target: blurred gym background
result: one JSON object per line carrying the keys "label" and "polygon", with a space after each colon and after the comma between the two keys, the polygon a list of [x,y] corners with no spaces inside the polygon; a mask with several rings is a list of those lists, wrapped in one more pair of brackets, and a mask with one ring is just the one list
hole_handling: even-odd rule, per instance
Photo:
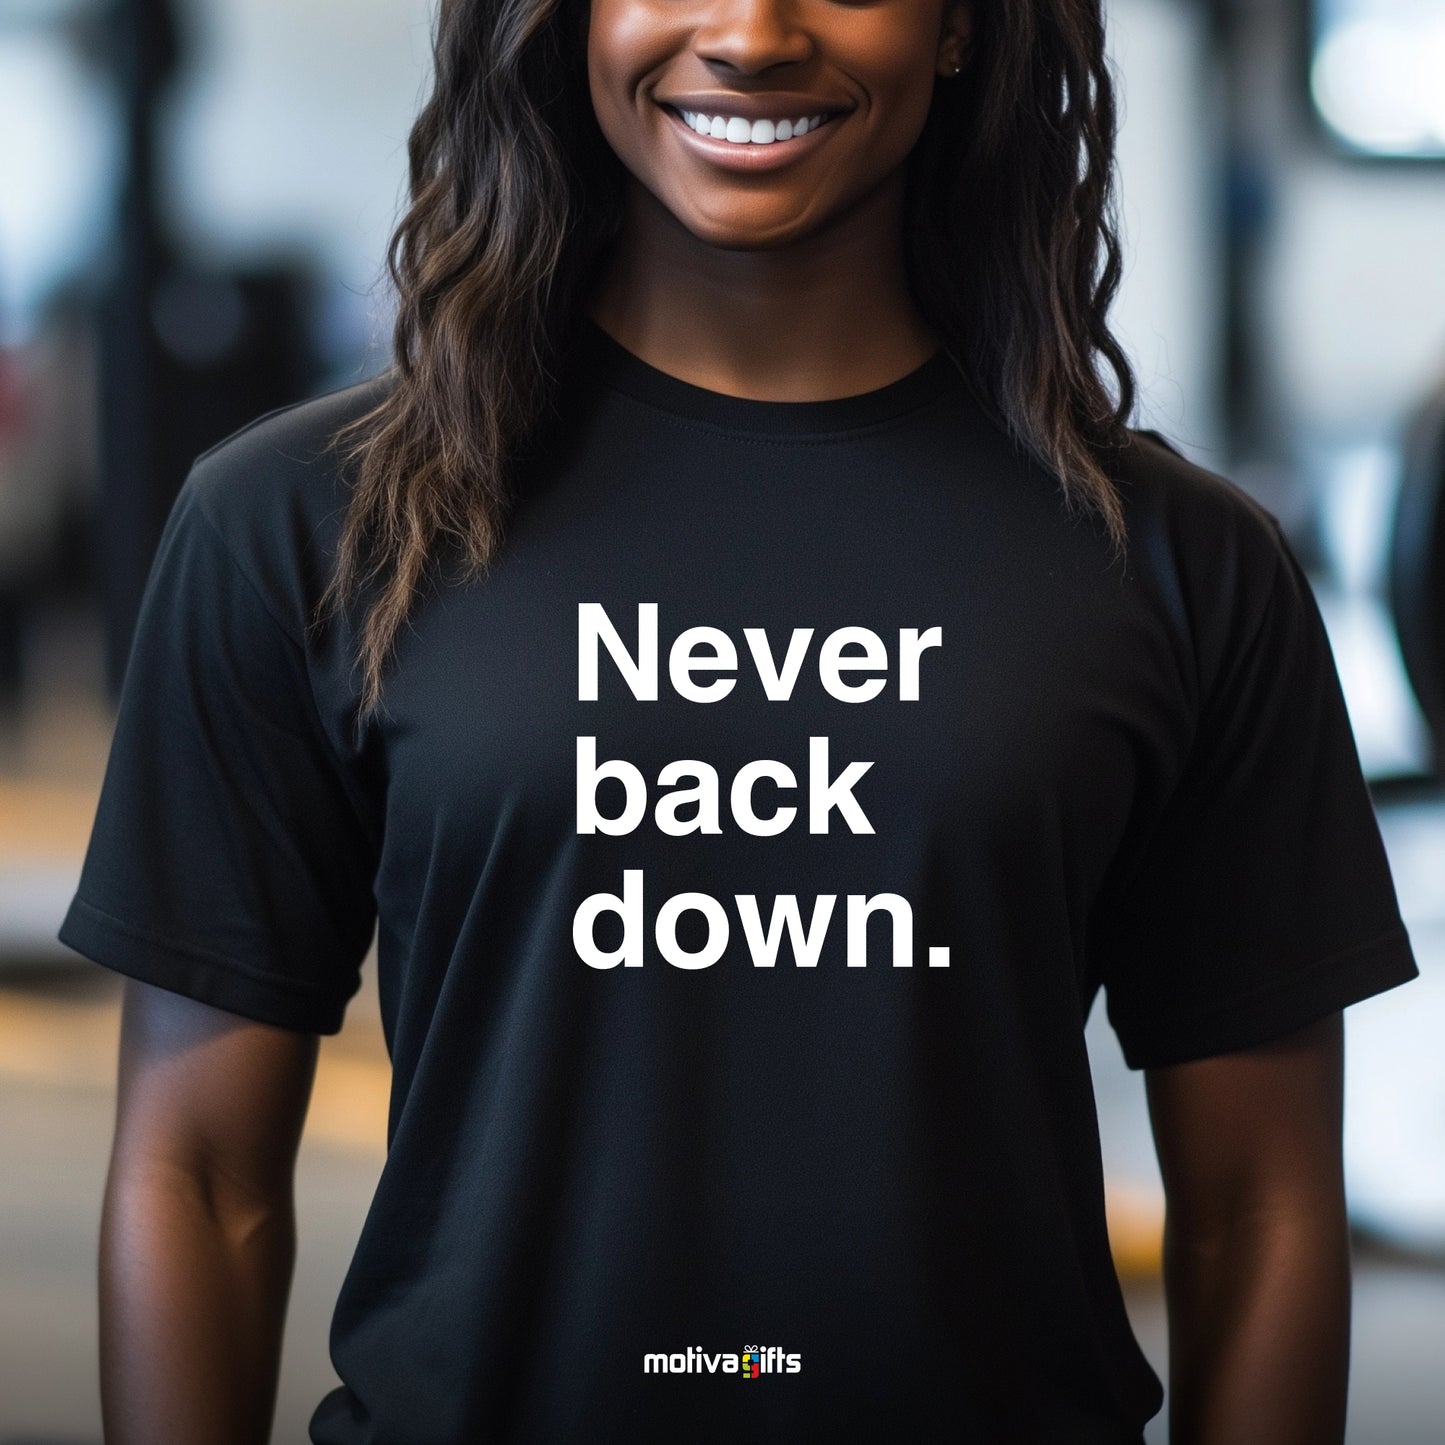
{"label": "blurred gym background", "polygon": [[[386,364],[390,312],[380,262],[403,189],[405,134],[428,80],[430,7],[426,0],[0,0],[0,1445],[98,1445],[94,1290],[96,1231],[112,1120],[118,981],[54,942],[88,835],[136,606],[159,530],[191,457],[265,409],[358,379]],[[1423,974],[1421,981],[1350,1010],[1346,1154],[1358,1257],[1350,1439],[1362,1445],[1427,1445],[1445,1434],[1445,705],[1445,0],[1107,0],[1112,54],[1122,89],[1121,194],[1128,268],[1115,319],[1144,387],[1140,420],[1259,497],[1283,522],[1320,596]],[[388,1072],[369,979],[340,1036],[326,1040],[298,1178],[300,1242],[275,1439],[301,1442],[313,1405],[333,1382],[325,1345],[330,1311],[382,1161]],[[1126,1071],[1099,1006],[1090,1021],[1117,1261],[1142,1341],[1161,1372],[1167,1369],[1158,1262],[1162,1201],[1139,1077]]]}

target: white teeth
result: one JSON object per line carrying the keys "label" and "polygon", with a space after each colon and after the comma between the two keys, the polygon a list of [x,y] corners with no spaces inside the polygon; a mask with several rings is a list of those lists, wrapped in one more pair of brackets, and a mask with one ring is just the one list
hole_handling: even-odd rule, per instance
{"label": "white teeth", "polygon": [[743,117],[718,115],[710,116],[697,112],[681,111],[686,124],[700,134],[726,140],[734,144],[769,144],[776,140],[783,141],[802,136],[823,123],[822,114],[790,120],[784,119],[776,122],[766,119],[750,121]]}

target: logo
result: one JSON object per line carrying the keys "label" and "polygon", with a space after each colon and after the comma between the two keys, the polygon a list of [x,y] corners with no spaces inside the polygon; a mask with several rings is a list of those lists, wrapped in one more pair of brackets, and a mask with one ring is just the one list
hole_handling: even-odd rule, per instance
{"label": "logo", "polygon": [[644,1373],[735,1374],[744,1379],[756,1379],[766,1375],[801,1373],[801,1353],[786,1352],[779,1347],[745,1346],[741,1352],[721,1352],[711,1354],[700,1348],[691,1346],[682,1352],[649,1352],[644,1354]]}

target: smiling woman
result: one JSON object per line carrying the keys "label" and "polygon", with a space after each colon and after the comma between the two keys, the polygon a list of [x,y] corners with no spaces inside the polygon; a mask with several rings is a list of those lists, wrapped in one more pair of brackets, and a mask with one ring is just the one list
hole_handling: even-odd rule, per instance
{"label": "smiling woman", "polygon": [[168,523],[138,629],[89,855],[61,937],[129,976],[116,1141],[102,1231],[102,1387],[110,1445],[264,1440],[294,1242],[290,1185],[318,1034],[338,1029],[372,937],[394,1077],[386,1163],[330,1335],[339,1383],[312,1415],[312,1445],[998,1440],[1136,1445],[1163,1392],[1131,1334],[1109,1248],[1084,1022],[1102,986],[1129,1064],[1148,1070],[1168,1197],[1175,1438],[1233,1445],[1339,1442],[1348,1326],[1348,1250],[1339,1167],[1340,1008],[1415,973],[1318,609],[1275,520],[1230,483],[1129,423],[1133,378],[1105,320],[1119,271],[1110,204],[1114,110],[1098,0],[442,0],[433,91],[411,135],[411,203],[390,253],[399,295],[395,367],[385,376],[261,419],[197,460]]}

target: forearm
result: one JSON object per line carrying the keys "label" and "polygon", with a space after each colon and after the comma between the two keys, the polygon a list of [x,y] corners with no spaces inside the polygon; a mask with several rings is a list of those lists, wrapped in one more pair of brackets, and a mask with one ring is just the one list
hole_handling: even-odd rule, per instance
{"label": "forearm", "polygon": [[1344,1439],[1349,1347],[1350,1273],[1348,1234],[1342,1208],[1316,1207],[1237,1221],[1229,1228],[1193,1235],[1172,1223],[1166,1232],[1165,1268],[1170,1320],[1170,1420],[1173,1445],[1328,1445]]}
{"label": "forearm", "polygon": [[289,1196],[264,1201],[238,1197],[204,1175],[163,1165],[113,1167],[107,1185],[100,1244],[100,1353],[102,1396],[106,1445],[261,1445],[268,1439],[273,1415],[284,1317],[295,1256],[294,1210]]}

